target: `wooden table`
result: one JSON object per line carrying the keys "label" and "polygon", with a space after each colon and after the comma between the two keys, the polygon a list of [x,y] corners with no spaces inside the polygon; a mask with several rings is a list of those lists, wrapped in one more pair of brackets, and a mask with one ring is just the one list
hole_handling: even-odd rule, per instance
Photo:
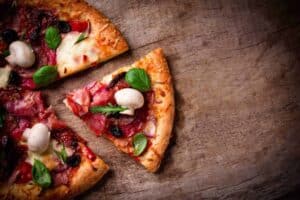
{"label": "wooden table", "polygon": [[[126,37],[131,47],[129,52],[102,65],[74,76],[52,86],[46,93],[50,96],[49,100],[60,116],[67,121],[70,126],[88,140],[92,148],[110,165],[111,169],[104,179],[91,190],[80,197],[80,199],[230,199],[274,199],[296,189],[300,184],[300,62],[300,22],[299,5],[296,1],[270,0],[194,0],[187,1],[165,0],[157,1],[91,0],[90,2],[112,20]],[[121,66],[131,63],[156,47],[162,47],[166,54],[173,77],[176,94],[176,117],[174,127],[174,136],[159,172],[155,174],[148,173],[127,156],[117,151],[111,143],[104,139],[95,137],[78,118],[74,117],[62,103],[65,92],[82,86],[88,82],[99,79],[105,74]]]}

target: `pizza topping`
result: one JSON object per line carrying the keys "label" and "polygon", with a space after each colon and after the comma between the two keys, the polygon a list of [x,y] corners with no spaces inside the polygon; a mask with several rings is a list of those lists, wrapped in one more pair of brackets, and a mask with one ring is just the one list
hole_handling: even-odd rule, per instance
{"label": "pizza topping", "polygon": [[18,39],[18,35],[16,31],[12,29],[4,29],[6,30],[2,31],[1,36],[4,41],[8,44],[12,43],[12,42],[17,40]]}
{"label": "pizza topping", "polygon": [[[7,62],[5,59],[6,55],[5,56],[2,52],[2,54],[0,54],[0,67],[2,67],[6,66]],[[5,52],[4,51],[4,53],[5,53]]]}
{"label": "pizza topping", "polygon": [[61,42],[61,37],[58,29],[52,26],[51,26],[47,28],[45,34],[45,40],[49,48],[54,49],[56,49],[59,45]]}
{"label": "pizza topping", "polygon": [[10,55],[6,57],[6,59],[9,63],[10,64],[14,66],[17,65],[17,66],[26,68],[30,67],[34,64],[35,60],[35,55],[31,47],[26,43],[22,41],[16,41],[12,43],[11,43],[9,47],[9,49]]}
{"label": "pizza topping", "polygon": [[134,157],[135,156],[139,156],[143,153],[147,146],[147,141],[148,143],[146,136],[144,134],[140,133],[136,134],[133,138]]}
{"label": "pizza topping", "polygon": [[82,118],[90,128],[92,130],[98,135],[102,134],[106,130],[106,126],[107,118],[106,119],[105,115],[99,114],[93,114],[89,113],[83,116],[82,117]]}
{"label": "pizza topping", "polygon": [[10,54],[9,50],[4,50],[1,55],[1,60],[0,64],[1,62],[0,66],[3,65],[1,66],[5,65],[1,63],[3,63],[4,60],[6,65],[6,62],[4,58],[10,55]]}
{"label": "pizza topping", "polygon": [[49,171],[44,164],[40,161],[36,159],[35,158],[34,163],[32,170],[33,181],[37,184],[43,188],[46,188],[50,186],[52,182],[50,173],[49,172]]}
{"label": "pizza topping", "polygon": [[48,148],[50,140],[50,134],[49,130],[47,126],[41,123],[37,123],[30,129],[26,129],[23,134],[24,137],[28,139],[27,140],[29,150],[34,152],[41,153],[45,152]]}
{"label": "pizza topping", "polygon": [[124,73],[120,73],[118,74],[114,77],[113,78],[110,82],[107,87],[108,89],[112,88],[124,78],[126,74],[126,72],[122,72]]}
{"label": "pizza topping", "polygon": [[71,27],[71,29],[72,31],[83,32],[87,30],[89,25],[89,22],[87,21],[83,21],[73,20],[69,22]]}
{"label": "pizza topping", "polygon": [[57,27],[61,33],[67,33],[71,31],[71,27],[69,23],[65,21],[59,20],[57,23]]}
{"label": "pizza topping", "polygon": [[126,81],[131,87],[143,92],[149,91],[151,88],[151,82],[149,77],[145,70],[140,68],[131,68],[126,74],[125,79]]}
{"label": "pizza topping", "polygon": [[156,126],[154,122],[155,121],[149,120],[146,124],[144,130],[144,134],[149,137],[154,137],[155,135],[156,130]]}
{"label": "pizza topping", "polygon": [[33,80],[35,84],[39,87],[43,87],[46,86],[51,83],[55,81],[58,77],[58,73],[56,67],[52,66],[48,66],[46,65],[37,70],[33,75]]}
{"label": "pizza topping", "polygon": [[9,66],[7,66],[3,68],[0,68],[0,88],[6,88],[9,82],[10,75],[12,70],[11,69]]}
{"label": "pizza topping", "polygon": [[111,125],[109,129],[110,133],[114,136],[118,138],[123,136],[123,132],[122,131],[119,127],[115,125]]}
{"label": "pizza topping", "polygon": [[[81,34],[80,32],[76,32],[72,31],[64,35],[62,41],[58,47],[56,52],[57,54],[57,62],[59,75],[62,77],[74,73],[77,69],[82,67],[83,65],[87,65],[92,64],[98,61],[100,52],[100,49],[98,48],[95,40],[88,38],[79,43],[78,44],[74,45],[80,36]],[[73,67],[71,66],[76,66],[77,68]]]}
{"label": "pizza topping", "polygon": [[9,77],[9,84],[14,85],[19,85],[21,82],[21,78],[19,74],[14,70],[12,70]]}
{"label": "pizza topping", "polygon": [[128,108],[128,109],[121,112],[119,113],[129,115],[134,115],[134,110],[139,108],[143,107],[144,103],[144,98],[142,94],[138,90],[130,88],[126,88],[120,90],[115,93],[114,97],[118,105]]}
{"label": "pizza topping", "polygon": [[108,106],[94,106],[90,108],[90,111],[93,113],[101,113],[107,115],[115,114],[125,112],[123,111],[127,110],[127,108],[120,106],[114,106],[110,104],[106,105]]}
{"label": "pizza topping", "polygon": [[94,161],[97,157],[90,148],[84,145],[83,147],[82,145],[82,152],[86,157],[92,161]]}
{"label": "pizza topping", "polygon": [[59,151],[58,151],[54,149],[54,151],[58,158],[64,162],[65,163],[66,163],[67,157],[68,157],[65,146],[63,145],[61,146],[63,146],[61,150]]}
{"label": "pizza topping", "polygon": [[74,113],[80,116],[84,115],[85,114],[89,111],[90,99],[90,95],[88,90],[84,88],[84,89],[75,90],[75,91],[68,94],[67,98],[64,102]]}
{"label": "pizza topping", "polygon": [[[38,113],[42,113],[45,109],[42,101],[41,94],[40,92],[25,92],[20,94],[23,94],[13,101],[9,98],[7,100],[4,105],[7,111],[12,115],[20,117],[32,117],[38,115]],[[3,96],[0,97],[4,100],[5,96],[5,92],[3,92]],[[12,94],[7,94],[9,95],[8,97]]]}
{"label": "pizza topping", "polygon": [[68,166],[64,165],[60,168],[62,169],[56,169],[53,171],[51,171],[52,178],[53,182],[53,186],[56,187],[62,185],[68,185],[70,181],[70,175],[71,170],[66,167]]}
{"label": "pizza topping", "polygon": [[24,78],[22,79],[21,80],[21,86],[23,89],[27,89],[32,90],[36,88],[36,86],[32,78]]}
{"label": "pizza topping", "polygon": [[15,172],[12,176],[11,179],[15,179],[16,180],[10,180],[17,183],[26,183],[32,180],[32,175],[31,170],[32,172],[32,166],[28,163],[24,161],[19,164]]}
{"label": "pizza topping", "polygon": [[87,37],[85,33],[81,33],[78,38],[75,42],[74,45],[88,38],[88,35]]}
{"label": "pizza topping", "polygon": [[71,156],[66,158],[66,163],[67,165],[72,167],[76,167],[80,164],[81,160],[81,159],[80,155],[76,154],[75,154]]}

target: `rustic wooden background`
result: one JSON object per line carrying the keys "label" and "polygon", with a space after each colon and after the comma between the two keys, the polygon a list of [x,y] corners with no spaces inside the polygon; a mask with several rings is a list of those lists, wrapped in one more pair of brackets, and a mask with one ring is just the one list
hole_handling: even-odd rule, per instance
{"label": "rustic wooden background", "polygon": [[[91,147],[111,166],[111,170],[99,184],[77,199],[274,199],[296,190],[300,185],[300,63],[299,57],[300,49],[300,7],[298,1],[274,0],[194,0],[187,1],[165,0],[160,1],[90,0],[93,5],[111,19],[125,35],[131,47],[129,52],[97,68],[91,69],[56,84],[45,92],[50,96],[49,101],[64,120],[90,142]],[[160,170],[155,174],[148,173],[127,156],[117,151],[109,142],[102,138],[97,138],[85,127],[83,123],[69,112],[62,103],[65,92],[81,86],[90,81],[99,79],[105,74],[121,66],[132,62],[156,47],[162,47],[166,53],[173,77],[176,94],[176,117],[174,127],[174,136]]]}

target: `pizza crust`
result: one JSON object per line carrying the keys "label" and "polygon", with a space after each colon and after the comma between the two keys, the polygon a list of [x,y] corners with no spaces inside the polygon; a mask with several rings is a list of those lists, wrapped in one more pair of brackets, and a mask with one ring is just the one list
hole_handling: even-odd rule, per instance
{"label": "pizza crust", "polygon": [[58,17],[62,20],[80,20],[89,21],[91,25],[91,31],[89,35],[89,38],[81,42],[81,47],[85,43],[89,47],[91,51],[97,50],[97,57],[85,62],[81,62],[80,64],[76,65],[57,65],[60,77],[65,77],[78,72],[86,69],[97,64],[108,60],[128,50],[128,46],[125,40],[122,36],[118,29],[102,14],[83,0],[19,0],[18,3],[20,4],[32,6],[45,9],[56,10]]}
{"label": "pizza crust", "polygon": [[96,184],[103,176],[109,169],[108,165],[102,160],[98,157],[93,161],[90,160],[82,154],[81,160],[82,159],[81,163],[79,167],[73,176],[70,182],[70,186],[63,185],[53,188],[42,191],[42,188],[37,185],[32,183],[30,184],[14,184],[10,185],[6,184],[0,185],[0,199],[14,199],[18,200],[29,199],[27,200],[36,199],[50,200],[55,199],[70,199],[82,193],[90,188]]}
{"label": "pizza crust", "polygon": [[[150,139],[152,144],[148,150],[138,157],[140,162],[148,171],[153,172],[157,171],[159,167],[165,151],[169,143],[172,133],[173,124],[175,109],[174,93],[172,83],[171,77],[167,63],[161,48],[159,48],[154,50],[141,59],[130,66],[123,67],[108,75],[103,78],[102,82],[107,84],[111,81],[113,77],[120,73],[125,72],[132,68],[142,68],[146,70],[150,77],[152,85],[151,86],[154,92],[155,97],[154,103],[151,105],[150,112],[154,112],[153,113],[156,119],[156,132],[155,137]],[[122,139],[114,138],[108,138],[122,151],[126,153],[133,153],[133,148],[128,146],[128,143],[130,143],[127,138]]]}

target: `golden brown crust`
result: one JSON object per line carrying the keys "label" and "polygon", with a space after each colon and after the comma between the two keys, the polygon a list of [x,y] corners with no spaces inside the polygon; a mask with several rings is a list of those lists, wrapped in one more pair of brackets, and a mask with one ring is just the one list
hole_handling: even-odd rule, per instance
{"label": "golden brown crust", "polygon": [[122,36],[118,29],[102,14],[83,0],[20,0],[18,3],[56,11],[60,19],[65,20],[82,20],[89,21],[91,25],[91,31],[89,35],[89,39],[95,39],[94,48],[99,49],[99,53],[98,58],[95,62],[91,63],[87,63],[79,66],[68,66],[70,70],[64,73],[59,70],[60,72],[60,76],[63,77],[68,76],[79,71],[86,69],[99,63],[110,59],[128,50],[128,46],[125,40]]}
{"label": "golden brown crust", "polygon": [[[124,67],[119,69],[103,78],[101,82],[109,83],[112,78],[119,73],[128,71],[131,68],[141,68],[145,69],[151,78],[152,88],[154,92],[154,102],[151,106],[150,110],[154,115],[156,119],[156,132],[155,137],[150,139],[152,144],[148,150],[139,157],[141,164],[145,166],[147,170],[151,172],[155,172],[159,167],[165,151],[169,143],[171,136],[173,124],[175,107],[173,87],[171,77],[167,63],[161,48],[159,48],[151,52],[141,59],[130,66]],[[132,147],[128,144],[132,142],[126,138],[124,139],[109,138],[120,150],[126,153],[132,153],[133,151]]]}
{"label": "golden brown crust", "polygon": [[90,160],[82,154],[81,160],[82,159],[81,163],[78,169],[72,177],[70,181],[70,186],[63,185],[53,188],[47,189],[43,191],[40,187],[33,183],[29,184],[14,184],[10,185],[6,184],[0,185],[0,199],[14,199],[18,200],[29,199],[27,200],[36,199],[50,200],[55,199],[70,199],[78,195],[87,190],[97,183],[109,169],[108,165],[107,165],[98,157],[93,161]]}

